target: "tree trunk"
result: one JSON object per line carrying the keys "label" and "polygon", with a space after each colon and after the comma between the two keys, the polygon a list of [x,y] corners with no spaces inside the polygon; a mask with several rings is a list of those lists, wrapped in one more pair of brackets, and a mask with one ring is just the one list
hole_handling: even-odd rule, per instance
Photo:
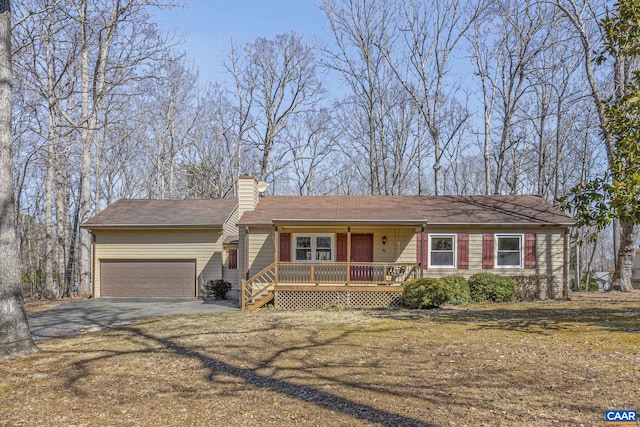
{"label": "tree trunk", "polygon": [[[90,218],[91,184],[91,162],[92,132],[90,128],[89,98],[90,84],[89,61],[89,52],[87,28],[88,24],[87,11],[87,4],[84,0],[81,4],[82,47],[81,55],[82,99],[81,112],[82,110],[81,134],[82,154],[80,186],[80,213],[82,222]],[[85,229],[80,229],[80,242],[78,266],[79,268],[79,286],[78,295],[81,297],[90,297],[90,253],[91,237],[89,232]]]}
{"label": "tree trunk", "polygon": [[638,237],[639,225],[620,221],[620,241],[618,253],[616,259],[616,266],[611,289],[625,292],[632,291],[633,287],[631,282],[633,261],[635,256],[636,242]]}
{"label": "tree trunk", "polygon": [[21,285],[13,182],[11,149],[12,145],[11,125],[12,115],[11,23],[10,0],[0,0],[0,360],[13,355],[34,353],[38,350],[31,337],[25,311]]}
{"label": "tree trunk", "polygon": [[53,210],[52,196],[54,175],[53,170],[54,169],[51,149],[49,149],[47,159],[47,173],[45,187],[45,242],[46,248],[45,255],[46,271],[45,286],[42,292],[42,298],[51,299],[56,297],[53,287],[54,267],[54,252],[52,208]]}

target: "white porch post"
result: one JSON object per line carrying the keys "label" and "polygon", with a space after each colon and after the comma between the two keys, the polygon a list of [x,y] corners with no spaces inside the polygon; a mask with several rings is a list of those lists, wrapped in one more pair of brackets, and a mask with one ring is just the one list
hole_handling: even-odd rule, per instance
{"label": "white porch post", "polygon": [[347,285],[350,285],[351,277],[351,230],[350,225],[347,230]]}
{"label": "white porch post", "polygon": [[274,235],[274,285],[278,285],[278,272],[279,252],[279,230],[277,226],[275,226]]}

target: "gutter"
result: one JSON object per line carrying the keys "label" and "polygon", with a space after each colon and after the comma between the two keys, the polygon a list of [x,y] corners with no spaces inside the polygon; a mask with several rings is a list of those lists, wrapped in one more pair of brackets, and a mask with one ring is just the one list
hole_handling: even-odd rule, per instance
{"label": "gutter", "polygon": [[552,226],[571,227],[575,226],[575,222],[569,223],[561,223],[539,222],[523,222],[525,223],[517,222],[430,222],[429,225],[432,226],[520,226],[524,227],[529,226]]}
{"label": "gutter", "polygon": [[90,229],[104,229],[108,228],[127,229],[219,229],[223,228],[223,224],[200,224],[196,225],[162,224],[89,224],[85,223],[80,225],[81,228]]}
{"label": "gutter", "polygon": [[377,224],[384,225],[395,225],[418,226],[427,223],[427,219],[409,220],[378,220],[356,219],[274,219],[269,222],[243,223],[238,223],[238,226],[270,226],[278,224],[290,224],[313,225],[343,225],[362,224],[373,225]]}

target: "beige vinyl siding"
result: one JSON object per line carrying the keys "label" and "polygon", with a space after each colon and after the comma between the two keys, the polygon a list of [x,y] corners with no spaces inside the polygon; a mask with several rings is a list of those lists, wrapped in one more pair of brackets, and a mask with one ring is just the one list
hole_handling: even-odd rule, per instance
{"label": "beige vinyl siding", "polygon": [[[416,249],[414,239],[415,231],[414,227],[395,228],[391,227],[351,227],[351,233],[369,233],[374,235],[374,262],[402,262],[413,263],[416,259]],[[273,238],[274,228],[265,228],[251,227],[247,239],[244,228],[240,228],[239,241],[238,274],[239,280],[245,279],[245,266],[248,266],[250,278],[275,261]],[[347,233],[347,227],[301,227],[281,226],[278,231],[285,233],[297,234],[302,233],[328,233],[332,234]],[[246,245],[248,252],[247,264],[245,264],[243,249]],[[382,236],[387,236],[387,243],[382,245]]]}
{"label": "beige vinyl siding", "polygon": [[[531,274],[551,274],[561,279],[563,268],[564,240],[564,229],[559,227],[520,228],[494,227],[490,228],[466,227],[432,227],[425,231],[426,234],[448,234],[469,233],[469,268],[464,270],[453,268],[424,268],[424,277],[440,277],[459,274],[467,277],[476,273],[485,272],[508,275]],[[501,234],[517,234],[536,233],[536,269],[514,268],[495,268],[486,270],[482,268],[482,241],[484,233]],[[417,241],[421,231],[414,227],[370,227],[352,226],[351,233],[372,233],[374,244],[374,262],[400,262],[415,263],[417,259]],[[274,252],[272,236],[273,228],[251,228],[249,239],[249,278],[274,262]],[[279,230],[283,233],[347,233],[347,227],[320,227],[280,226]],[[239,250],[239,275],[242,270],[242,250]],[[386,245],[381,244],[383,235],[387,237]],[[245,230],[241,230],[241,243]]]}
{"label": "beige vinyl siding", "polygon": [[251,177],[241,177],[238,181],[238,206],[239,216],[242,216],[242,213],[249,211],[253,211],[259,202],[259,194],[255,178]]}
{"label": "beige vinyl siding", "polygon": [[[387,262],[392,263],[396,262],[407,263],[416,263],[416,246],[414,241],[415,237],[415,228],[387,228],[374,230],[374,262]],[[382,240],[383,236],[387,238],[386,244],[382,245]]]}
{"label": "beige vinyl siding", "polygon": [[249,264],[249,277],[253,276],[274,262],[274,246],[272,234],[274,232],[269,228],[251,228],[248,240]]}
{"label": "beige vinyl siding", "polygon": [[[223,251],[223,257],[222,264],[223,262],[222,273],[222,279],[232,284],[232,290],[238,290],[238,272],[240,265],[238,262],[238,269],[229,269],[228,265],[229,247]],[[235,249],[234,247],[230,249]]]}
{"label": "beige vinyl siding", "polygon": [[[555,275],[560,281],[563,271],[564,237],[564,229],[556,228],[505,228],[459,229],[443,228],[430,228],[426,233],[433,234],[448,234],[469,233],[469,269],[463,270],[455,268],[425,268],[424,273],[425,277],[442,277],[447,275],[458,274],[468,276],[482,272],[487,272],[508,275],[531,274],[548,274]],[[482,269],[482,242],[484,233],[503,234],[523,235],[529,233],[536,233],[536,269],[514,268],[504,268]],[[414,238],[414,246],[417,246],[417,238]]]}
{"label": "beige vinyl siding", "polygon": [[239,210],[238,206],[236,206],[223,226],[223,232],[224,238],[238,234],[238,229],[237,224],[239,217]]}
{"label": "beige vinyl siding", "polygon": [[159,229],[157,230],[92,230],[95,237],[94,286],[94,293],[96,297],[100,297],[100,261],[108,259],[117,260],[196,260],[196,279],[199,290],[209,280],[214,280],[222,277],[222,245],[223,239],[220,229]]}
{"label": "beige vinyl siding", "polygon": [[[233,290],[238,290],[238,269],[229,270],[228,263],[229,248],[225,248],[222,252],[222,279],[232,284],[232,295],[234,295]],[[237,205],[223,226],[223,234],[222,239],[223,243],[227,237],[237,235],[238,231],[237,223],[239,216],[239,210]],[[238,267],[240,267],[240,263],[238,261]]]}

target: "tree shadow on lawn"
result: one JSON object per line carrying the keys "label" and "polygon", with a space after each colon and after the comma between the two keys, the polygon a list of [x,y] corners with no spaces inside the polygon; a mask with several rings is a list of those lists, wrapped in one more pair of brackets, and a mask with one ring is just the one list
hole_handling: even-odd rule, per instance
{"label": "tree shadow on lawn", "polygon": [[[105,350],[108,354],[84,360],[74,363],[73,375],[67,377],[67,386],[72,389],[77,382],[90,375],[88,365],[97,361],[132,354],[152,354],[166,351],[198,362],[209,371],[208,380],[215,383],[221,374],[231,376],[244,382],[250,386],[284,395],[328,410],[348,415],[360,420],[387,426],[410,426],[431,427],[435,426],[417,419],[386,411],[333,394],[308,385],[293,383],[286,379],[274,378],[275,373],[269,374],[260,373],[260,370],[271,367],[271,362],[282,356],[285,352],[311,348],[321,345],[327,345],[336,340],[340,339],[343,335],[327,340],[311,340],[305,345],[298,345],[276,352],[270,357],[257,364],[255,368],[238,367],[210,356],[195,348],[180,344],[174,340],[182,339],[184,336],[160,337],[145,332],[134,325],[118,325],[111,330],[131,333],[130,340],[139,345],[144,345],[144,348],[128,351]],[[347,386],[358,385],[354,383],[346,383]]]}
{"label": "tree shadow on lawn", "polygon": [[[219,383],[225,376],[240,380],[241,384],[226,380],[226,387],[235,386],[239,392],[252,388],[275,393],[307,404],[346,415],[362,421],[388,426],[428,426],[433,425],[409,416],[405,416],[337,395],[322,389],[322,384],[384,395],[399,402],[412,402],[413,398],[425,403],[424,407],[450,408],[453,412],[476,408],[485,414],[494,413],[498,408],[485,396],[484,391],[512,393],[514,383],[528,395],[536,396],[546,391],[537,384],[531,385],[531,378],[524,372],[508,373],[508,379],[502,367],[488,365],[458,377],[430,379],[429,370],[438,369],[438,363],[420,367],[426,374],[418,378],[399,378],[405,371],[394,372],[386,383],[380,373],[380,360],[370,360],[367,365],[358,365],[358,358],[365,357],[362,352],[340,364],[341,368],[365,373],[362,381],[350,375],[341,375],[341,371],[324,370],[326,360],[316,358],[328,350],[355,345],[348,335],[364,333],[356,328],[344,330],[330,336],[322,336],[316,331],[310,331],[283,348],[271,348],[269,339],[278,340],[278,334],[262,340],[247,339],[223,344],[231,354],[212,355],[216,335],[225,335],[224,331],[202,330],[207,338],[200,343],[180,343],[186,338],[176,330],[162,330],[163,337],[144,330],[144,324],[114,326],[113,333],[127,333],[123,338],[137,345],[136,350],[103,350],[109,353],[74,363],[73,375],[67,378],[69,388],[76,389],[75,385],[91,374],[90,365],[98,361],[127,355],[168,353],[196,362],[207,371],[206,379],[211,383]],[[263,337],[270,332],[286,330],[287,325],[276,321],[252,331]],[[370,328],[365,332],[374,335],[381,332],[392,334],[402,325],[380,326],[380,328]],[[238,363],[232,364],[222,360],[244,352],[263,355],[256,360],[251,358],[237,358]],[[508,414],[535,423],[529,412],[521,410]],[[559,416],[561,422],[571,423],[576,421],[567,412]],[[572,388],[571,382],[557,384],[556,388],[564,392]],[[441,310],[436,321],[462,321],[444,316]],[[376,350],[370,344],[363,344],[362,350]],[[389,313],[401,317],[405,314],[413,316],[415,312],[398,313]],[[484,390],[468,396],[464,390]],[[311,380],[315,385],[299,384]],[[593,413],[595,408],[591,408],[583,414]],[[435,320],[432,312],[427,318]],[[381,312],[372,312],[384,318]],[[493,322],[496,318],[486,318]],[[102,351],[94,349],[90,353]],[[79,388],[77,393],[85,393]]]}
{"label": "tree shadow on lawn", "polygon": [[490,329],[516,331],[534,334],[549,335],[554,332],[569,331],[580,325],[596,327],[613,332],[621,332],[636,333],[640,332],[640,308],[636,307],[606,308],[573,308],[567,307],[533,308],[525,307],[521,308],[503,307],[496,305],[495,307],[476,309],[471,308],[457,309],[407,310],[371,312],[372,316],[378,318],[419,322],[424,321],[452,324],[461,324],[476,325],[476,330]]}

